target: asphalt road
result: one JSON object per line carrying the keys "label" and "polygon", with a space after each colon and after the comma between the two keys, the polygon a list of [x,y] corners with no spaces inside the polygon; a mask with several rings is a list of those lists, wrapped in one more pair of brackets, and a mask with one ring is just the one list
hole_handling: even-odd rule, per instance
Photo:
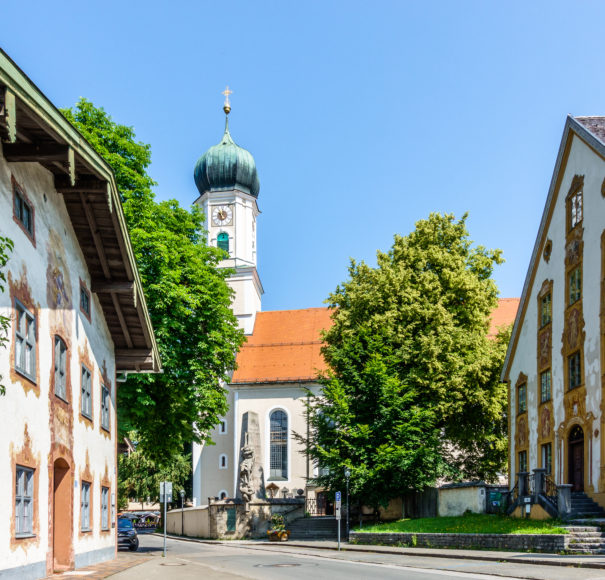
{"label": "asphalt road", "polygon": [[116,580],[149,579],[190,580],[194,578],[220,580],[246,579],[271,580],[275,579],[328,580],[374,579],[437,580],[456,579],[467,580],[502,580],[524,578],[540,580],[605,580],[605,570],[586,569],[453,559],[353,552],[290,547],[261,544],[252,546],[232,542],[220,544],[209,544],[172,540],[168,540],[168,557],[164,559],[161,555],[163,541],[161,537],[141,535],[140,540],[140,553],[147,556],[143,564],[113,576]]}

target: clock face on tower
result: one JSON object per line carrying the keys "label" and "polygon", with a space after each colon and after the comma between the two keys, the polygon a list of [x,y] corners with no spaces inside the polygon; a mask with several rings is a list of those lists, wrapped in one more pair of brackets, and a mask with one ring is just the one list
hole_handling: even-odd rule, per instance
{"label": "clock face on tower", "polygon": [[233,217],[233,212],[231,206],[227,205],[221,205],[219,206],[215,206],[212,210],[212,221],[213,225],[224,226],[231,225]]}

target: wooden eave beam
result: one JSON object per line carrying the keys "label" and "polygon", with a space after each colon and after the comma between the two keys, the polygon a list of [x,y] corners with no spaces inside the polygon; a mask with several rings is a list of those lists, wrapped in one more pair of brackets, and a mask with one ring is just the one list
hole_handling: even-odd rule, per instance
{"label": "wooden eave beam", "polygon": [[91,292],[96,293],[109,293],[126,294],[134,296],[134,281],[118,281],[96,280],[91,280]]}
{"label": "wooden eave beam", "polygon": [[102,268],[104,276],[108,281],[111,277],[111,275],[103,246],[98,230],[93,212],[84,195],[80,193],[80,199],[93,239]]}
{"label": "wooden eave beam", "polygon": [[117,295],[115,293],[111,293],[111,298],[119,320],[122,331],[128,347],[130,350],[133,346],[133,342],[120,305]]}
{"label": "wooden eave beam", "polygon": [[58,175],[55,178],[55,187],[58,192],[65,193],[100,193],[107,195],[109,184],[106,180],[104,180],[79,176],[73,184],[70,181],[66,176]]}
{"label": "wooden eave beam", "polygon": [[75,164],[75,154],[73,149],[68,145],[57,143],[29,143],[15,142],[5,144],[3,148],[3,153],[6,160],[13,163],[20,162],[37,162],[45,164],[51,163],[55,164],[67,173],[67,178],[72,185],[76,182]]}
{"label": "wooden eave beam", "polygon": [[15,94],[7,87],[0,87],[0,126],[2,130],[2,138],[9,143],[14,143],[17,137],[16,102]]}

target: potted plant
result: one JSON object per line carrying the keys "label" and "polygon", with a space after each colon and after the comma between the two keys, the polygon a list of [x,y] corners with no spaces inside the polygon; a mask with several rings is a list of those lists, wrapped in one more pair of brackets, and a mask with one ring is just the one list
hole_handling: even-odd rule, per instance
{"label": "potted plant", "polygon": [[273,514],[271,518],[271,528],[267,532],[269,541],[287,541],[290,535],[290,531],[286,529],[284,516],[281,514]]}

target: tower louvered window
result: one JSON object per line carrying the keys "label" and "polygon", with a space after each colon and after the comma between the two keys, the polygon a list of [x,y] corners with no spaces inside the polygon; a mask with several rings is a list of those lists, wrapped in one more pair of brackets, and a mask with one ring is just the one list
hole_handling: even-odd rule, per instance
{"label": "tower louvered window", "polygon": [[288,419],[286,413],[280,410],[276,410],[270,414],[270,471],[269,480],[287,480],[287,449],[288,427]]}
{"label": "tower louvered window", "polygon": [[229,236],[227,233],[223,232],[218,234],[217,241],[217,247],[223,250],[228,253],[229,253]]}

